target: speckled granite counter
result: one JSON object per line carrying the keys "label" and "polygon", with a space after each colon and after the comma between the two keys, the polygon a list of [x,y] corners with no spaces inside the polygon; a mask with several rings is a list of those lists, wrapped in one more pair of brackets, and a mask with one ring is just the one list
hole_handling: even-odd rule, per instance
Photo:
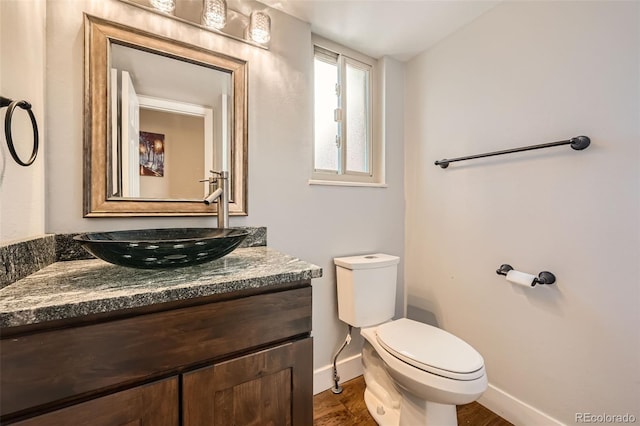
{"label": "speckled granite counter", "polygon": [[0,290],[0,327],[13,327],[149,305],[237,291],[320,277],[322,273],[322,268],[266,247],[240,248],[226,256],[213,262],[183,268],[164,270],[147,270],[126,268],[110,264],[100,260],[81,260],[54,263]]}

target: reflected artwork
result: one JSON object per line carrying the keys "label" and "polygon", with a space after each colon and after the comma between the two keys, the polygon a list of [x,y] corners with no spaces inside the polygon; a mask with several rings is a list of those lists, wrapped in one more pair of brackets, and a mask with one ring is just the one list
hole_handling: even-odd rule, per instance
{"label": "reflected artwork", "polygon": [[139,158],[140,166],[140,176],[147,176],[164,177],[164,155],[165,135],[163,134],[140,131],[139,134],[139,148],[140,154]]}

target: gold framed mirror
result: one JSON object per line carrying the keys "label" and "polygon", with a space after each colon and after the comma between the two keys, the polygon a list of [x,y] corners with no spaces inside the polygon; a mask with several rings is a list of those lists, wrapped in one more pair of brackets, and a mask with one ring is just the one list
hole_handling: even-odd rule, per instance
{"label": "gold framed mirror", "polygon": [[247,62],[180,41],[176,41],[85,14],[84,161],[84,217],[165,216],[203,216],[217,214],[217,205],[207,206],[202,202],[208,191],[208,184],[200,181],[209,177],[209,170],[227,170],[230,175],[229,213],[233,215],[247,215]]}

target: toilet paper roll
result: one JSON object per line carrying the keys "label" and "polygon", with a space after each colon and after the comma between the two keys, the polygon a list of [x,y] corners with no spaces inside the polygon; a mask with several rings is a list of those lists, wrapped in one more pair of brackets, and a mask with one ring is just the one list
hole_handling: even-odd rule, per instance
{"label": "toilet paper roll", "polygon": [[535,275],[529,274],[514,270],[511,270],[507,272],[506,278],[509,282],[527,287],[531,287],[536,277]]}

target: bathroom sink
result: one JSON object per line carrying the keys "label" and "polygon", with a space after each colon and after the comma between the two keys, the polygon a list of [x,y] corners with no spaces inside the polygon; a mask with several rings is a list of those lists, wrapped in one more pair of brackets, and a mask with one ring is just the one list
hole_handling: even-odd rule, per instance
{"label": "bathroom sink", "polygon": [[213,228],[169,228],[87,233],[78,235],[74,237],[85,249],[95,256],[108,262],[122,266],[148,269],[181,267],[208,262],[224,256],[233,251],[249,233],[245,230]]}

